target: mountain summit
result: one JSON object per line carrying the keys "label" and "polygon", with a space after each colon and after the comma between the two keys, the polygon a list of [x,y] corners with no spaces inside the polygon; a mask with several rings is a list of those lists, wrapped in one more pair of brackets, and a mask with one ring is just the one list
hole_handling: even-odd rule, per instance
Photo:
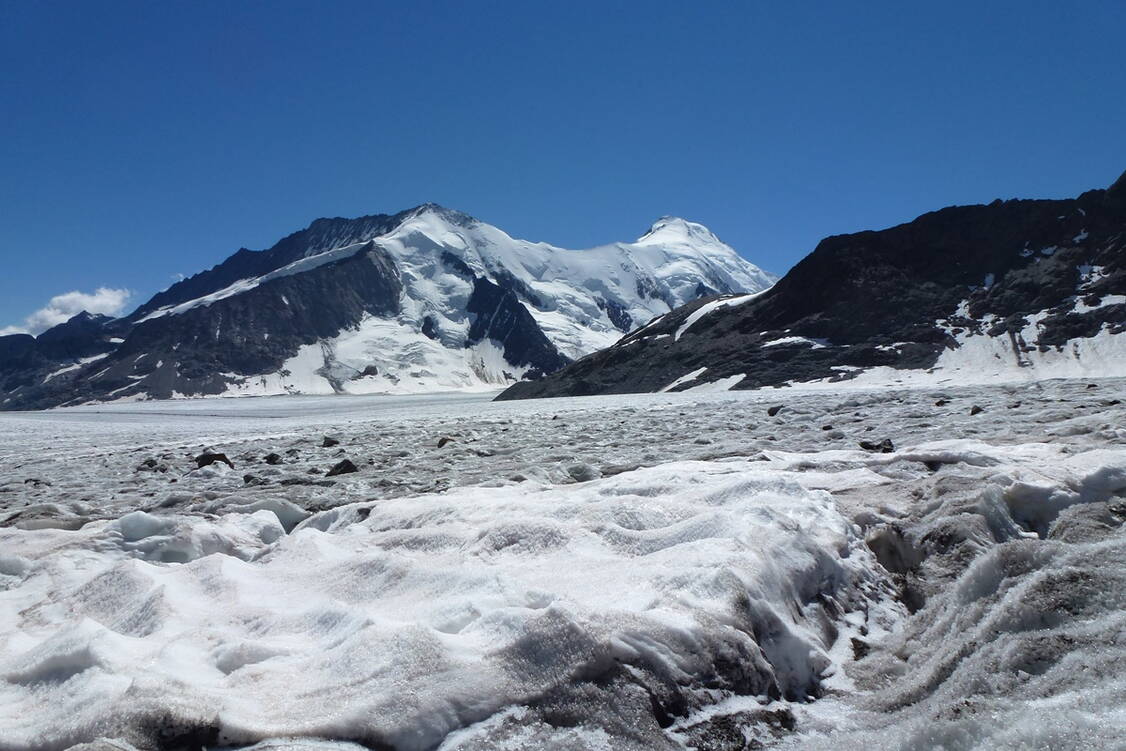
{"label": "mountain summit", "polygon": [[105,400],[290,393],[401,393],[462,389],[486,389],[550,373],[687,302],[709,295],[761,291],[777,278],[746,261],[702,225],[671,217],[661,218],[639,241],[574,250],[521,240],[463,213],[431,203],[395,214],[319,219],[264,251],[241,249],[219,265],[174,284],[122,319],[80,318],[34,338],[27,335],[0,337],[0,409],[38,408]]}
{"label": "mountain summit", "polygon": [[637,244],[676,244],[695,243],[705,245],[714,245],[726,247],[721,242],[708,228],[703,225],[672,216],[664,216],[657,220],[644,235],[637,240]]}
{"label": "mountain summit", "polygon": [[[889,229],[829,237],[765,293],[689,303],[623,338],[616,345],[583,359],[540,381],[513,385],[500,399],[694,389],[748,389],[811,382],[864,385],[980,383],[1050,378],[1115,376],[1126,372],[1126,174],[1107,190],[1091,190],[1072,200],[996,200],[988,205],[948,207]],[[668,237],[687,234],[675,220],[661,220],[647,236]]]}

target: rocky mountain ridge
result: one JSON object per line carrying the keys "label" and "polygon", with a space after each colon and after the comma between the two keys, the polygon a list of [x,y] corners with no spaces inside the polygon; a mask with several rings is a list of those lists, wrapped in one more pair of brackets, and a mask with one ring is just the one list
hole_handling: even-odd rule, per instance
{"label": "rocky mountain ridge", "polygon": [[1107,190],[1091,190],[1072,200],[997,200],[990,204],[944,208],[890,229],[827,237],[775,285],[763,294],[693,301],[625,337],[613,346],[587,357],[538,382],[515,384],[500,399],[692,389],[751,389],[814,382],[848,384],[972,383],[1054,377],[1114,376],[1126,371],[1126,218],[1126,174]]}
{"label": "rocky mountain ridge", "polygon": [[553,372],[572,360],[606,346],[648,320],[700,296],[764,289],[776,278],[744,260],[701,225],[665,216],[637,241],[577,251],[520,240],[458,211],[427,204],[397,214],[317,220],[264,251],[241,249],[216,267],[176,283],[119,320],[82,314],[42,334],[0,337],[0,409],[29,409],[101,401],[199,396],[298,393],[401,393],[492,388]]}

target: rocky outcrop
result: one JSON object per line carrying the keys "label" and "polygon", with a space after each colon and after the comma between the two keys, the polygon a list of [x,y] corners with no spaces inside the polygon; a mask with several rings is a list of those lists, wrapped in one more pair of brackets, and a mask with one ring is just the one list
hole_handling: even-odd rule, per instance
{"label": "rocky outcrop", "polygon": [[511,290],[506,289],[483,278],[475,278],[473,290],[465,309],[473,316],[467,339],[467,347],[488,339],[500,344],[503,349],[505,360],[515,366],[530,368],[525,377],[537,378],[562,368],[568,361],[547,338],[532,316]]}

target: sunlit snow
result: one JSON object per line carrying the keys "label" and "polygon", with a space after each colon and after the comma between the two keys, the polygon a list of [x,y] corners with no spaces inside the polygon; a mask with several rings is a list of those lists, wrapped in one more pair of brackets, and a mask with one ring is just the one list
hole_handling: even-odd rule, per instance
{"label": "sunlit snow", "polygon": [[[700,224],[665,216],[635,243],[618,243],[576,251],[513,238],[501,230],[458,213],[430,205],[421,208],[389,233],[361,243],[325,250],[318,248],[310,255],[263,276],[243,279],[209,295],[153,311],[141,320],[176,315],[247,291],[275,279],[303,273],[374,247],[390,253],[402,275],[401,313],[391,318],[366,318],[355,328],[303,347],[276,371],[256,376],[223,374],[229,385],[225,395],[368,393],[400,394],[454,390],[476,391],[511,384],[527,371],[506,363],[497,343],[470,344],[467,339],[472,319],[464,310],[474,284],[449,266],[451,257],[484,279],[511,279],[522,288],[521,300],[546,336],[566,358],[576,359],[613,344],[625,333],[703,294],[733,290],[760,292],[777,279],[743,259]],[[743,295],[710,304],[708,310],[745,301],[754,295]],[[430,336],[423,334],[423,324],[429,321]]]}
{"label": "sunlit snow", "polygon": [[[785,748],[1113,748],[1126,738],[1126,575],[1122,501],[1126,494],[1126,384],[1121,379],[985,387],[657,394],[494,403],[484,395],[286,397],[137,403],[0,416],[0,734],[0,749],[49,751],[104,737],[137,749],[263,744],[260,748],[621,749],[734,748],[732,737]],[[195,468],[204,449],[221,451],[233,462]],[[327,476],[346,457],[359,471]]]}

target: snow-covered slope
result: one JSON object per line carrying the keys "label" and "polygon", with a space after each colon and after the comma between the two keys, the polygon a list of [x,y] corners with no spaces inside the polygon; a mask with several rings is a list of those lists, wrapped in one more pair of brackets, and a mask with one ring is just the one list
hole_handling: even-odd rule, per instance
{"label": "snow-covered slope", "polygon": [[[343,393],[397,393],[457,389],[488,389],[555,370],[570,361],[612,344],[625,333],[686,302],[715,293],[759,292],[776,279],[747,261],[700,224],[664,216],[638,240],[575,251],[519,239],[462,213],[430,204],[393,216],[319,221],[265,252],[240,251],[225,263],[161,293],[118,326],[125,341],[96,367],[69,369],[46,390],[42,378],[0,401],[4,408],[127,398],[139,399],[201,394]],[[56,373],[74,363],[53,361],[49,372]]]}
{"label": "snow-covered slope", "polygon": [[[460,213],[427,204],[416,211],[394,231],[375,239],[375,245],[390,252],[401,272],[404,285],[404,309],[397,320],[419,333],[427,316],[434,316],[444,344],[462,344],[468,329],[464,307],[473,287],[446,254],[463,263],[474,275],[512,284],[538,323],[567,357],[574,359],[612,343],[629,330],[688,301],[707,295],[737,290],[756,291],[768,288],[777,278],[747,262],[700,224],[665,216],[635,243],[619,243],[578,251],[515,239],[501,230]],[[305,257],[261,276],[242,280],[206,296],[150,312],[139,321],[181,313],[254,288],[278,278],[306,272],[360,252],[367,243],[356,243]]]}
{"label": "snow-covered slope", "polygon": [[514,384],[502,398],[513,398],[709,388],[752,388],[832,383],[848,387],[927,383],[989,383],[999,380],[1024,382],[1053,377],[1110,377],[1126,371],[1126,174],[1107,190],[1091,190],[1074,199],[996,201],[988,205],[945,208],[890,229],[829,237],[767,292],[693,303],[663,316],[604,350],[536,382]]}

